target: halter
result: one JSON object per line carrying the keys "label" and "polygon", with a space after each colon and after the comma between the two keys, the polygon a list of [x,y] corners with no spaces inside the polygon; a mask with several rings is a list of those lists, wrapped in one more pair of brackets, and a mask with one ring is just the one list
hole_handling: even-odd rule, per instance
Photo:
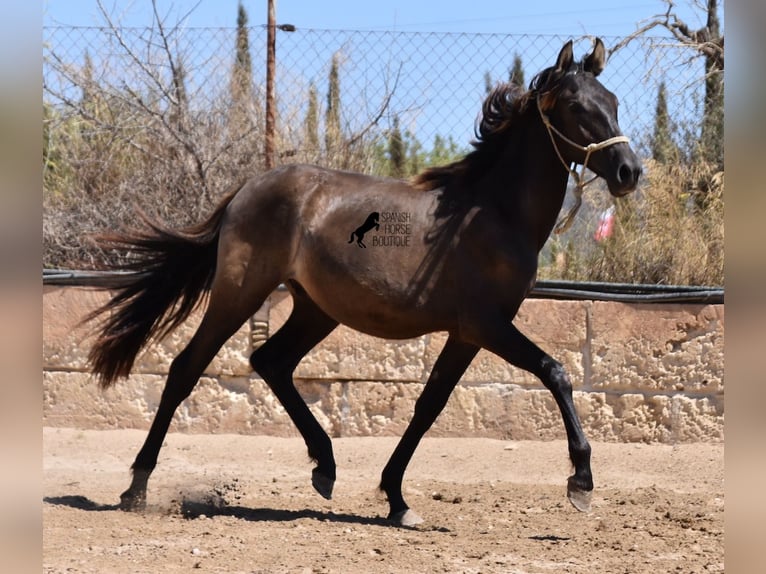
{"label": "halter", "polygon": [[[574,180],[575,184],[574,194],[575,198],[575,203],[568,211],[565,216],[558,221],[554,229],[555,234],[561,234],[570,227],[576,214],[582,203],[582,196],[585,186],[597,179],[598,174],[586,181],[582,181],[582,176],[592,153],[618,143],[629,143],[629,138],[623,135],[615,136],[599,142],[590,143],[586,146],[582,146],[568,138],[551,123],[549,118],[542,110],[539,93],[536,102],[539,113],[549,135],[554,149],[559,159]],[[554,133],[569,145],[585,153],[585,157],[579,174],[569,163],[565,161],[556,143]]]}

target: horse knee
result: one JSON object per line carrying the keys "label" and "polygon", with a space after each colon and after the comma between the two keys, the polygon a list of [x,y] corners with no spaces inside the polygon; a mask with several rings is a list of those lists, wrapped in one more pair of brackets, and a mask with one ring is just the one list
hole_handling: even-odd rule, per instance
{"label": "horse knee", "polygon": [[554,395],[567,394],[571,394],[573,388],[570,378],[562,364],[553,359],[550,359],[543,364],[543,375],[541,378],[543,383]]}

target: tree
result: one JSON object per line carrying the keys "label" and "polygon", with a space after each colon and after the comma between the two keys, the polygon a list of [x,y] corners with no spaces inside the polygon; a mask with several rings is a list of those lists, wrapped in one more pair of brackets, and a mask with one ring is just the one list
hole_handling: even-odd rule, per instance
{"label": "tree", "polygon": [[309,88],[308,103],[304,126],[305,132],[305,145],[306,149],[312,156],[316,155],[319,151],[318,120],[318,97],[316,88],[312,81]]}
{"label": "tree", "polygon": [[184,125],[188,109],[188,96],[186,88],[186,69],[182,57],[179,55],[176,59],[176,64],[172,69],[173,93],[175,101],[172,104],[172,111],[170,115],[170,122],[179,130],[185,129]]}
{"label": "tree", "polygon": [[238,5],[235,58],[231,81],[231,89],[232,95],[235,105],[242,104],[251,100],[252,93],[252,64],[249,45],[248,20],[247,12],[241,2]]}
{"label": "tree", "polygon": [[[706,15],[706,25],[697,30],[692,29],[675,14],[674,0],[664,0],[667,6],[665,13],[655,16],[629,36],[610,49],[610,55],[622,48],[632,41],[656,27],[664,28],[680,43],[704,58],[704,81],[705,89],[703,113],[700,130],[700,145],[696,155],[701,160],[709,164],[716,171],[723,171],[723,127],[724,107],[723,94],[724,60],[724,36],[718,15],[718,0],[707,0],[704,8]],[[700,8],[704,5],[694,4]]]}
{"label": "tree", "polygon": [[460,148],[451,135],[446,139],[440,135],[435,135],[432,148],[427,158],[427,166],[434,166],[445,165],[455,161],[468,152]]}
{"label": "tree", "polygon": [[723,170],[723,159],[724,85],[723,81],[724,61],[723,49],[724,43],[724,37],[720,27],[718,12],[717,0],[708,0],[707,9],[707,26],[693,35],[696,41],[706,44],[712,44],[713,48],[700,48],[705,57],[705,89],[704,112],[701,132],[702,154],[704,160],[716,166],[717,170]]}
{"label": "tree", "polygon": [[[253,75],[249,44],[248,17],[246,10],[240,1],[238,6],[235,48],[235,56],[231,76],[230,86],[232,102],[229,114],[228,125],[232,139],[237,140],[245,137],[253,131],[254,127],[253,115],[251,112],[256,108],[253,96]],[[249,162],[248,158],[244,158],[243,162]]]}
{"label": "tree", "polygon": [[667,103],[667,89],[664,80],[659,85],[658,90],[655,117],[655,121],[651,145],[652,156],[655,161],[662,163],[672,163],[678,160],[678,149],[672,137],[670,122]]}
{"label": "tree", "polygon": [[514,84],[522,88],[526,87],[525,86],[525,77],[521,57],[518,53],[515,53],[512,67],[510,71],[509,77],[509,81]]}
{"label": "tree", "polygon": [[325,142],[328,154],[332,150],[336,150],[340,144],[341,129],[340,118],[340,91],[339,68],[339,53],[333,54],[328,80],[327,105],[325,117]]}
{"label": "tree", "polygon": [[264,112],[257,103],[254,90],[252,62],[250,51],[249,40],[248,13],[240,1],[238,5],[236,26],[235,53],[230,82],[231,104],[227,113],[227,127],[229,135],[229,142],[239,142],[245,151],[238,159],[238,165],[251,165],[255,156],[261,156],[257,151],[259,147],[257,143],[261,136],[258,132],[263,128],[265,121]]}
{"label": "tree", "polygon": [[492,91],[493,87],[493,81],[491,75],[489,71],[485,71],[484,78],[485,95],[487,95]]}
{"label": "tree", "polygon": [[407,163],[408,175],[413,175],[419,173],[423,167],[424,160],[423,147],[417,137],[408,129],[405,134],[406,143],[405,143],[408,159]]}
{"label": "tree", "polygon": [[81,98],[80,101],[82,107],[89,110],[94,105],[94,101],[96,97],[93,87],[93,63],[89,52],[86,48],[83,61],[82,74]]}
{"label": "tree", "polygon": [[390,165],[390,172],[393,177],[402,178],[405,176],[406,167],[405,165],[406,151],[400,128],[398,115],[394,115],[393,120],[393,126],[390,132],[388,142],[389,146],[388,153]]}
{"label": "tree", "polygon": [[[525,88],[525,83],[524,72],[520,55],[515,52],[512,66],[509,70],[508,81],[522,88]],[[489,94],[493,90],[494,84],[490,72],[486,71],[484,75],[484,82],[485,94]]]}

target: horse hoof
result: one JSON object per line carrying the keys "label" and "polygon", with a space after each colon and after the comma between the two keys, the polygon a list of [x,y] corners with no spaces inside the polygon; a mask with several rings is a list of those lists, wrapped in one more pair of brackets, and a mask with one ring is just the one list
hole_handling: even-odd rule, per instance
{"label": "horse hoof", "polygon": [[133,512],[143,512],[146,508],[146,495],[136,495],[128,491],[120,495],[120,500],[119,509],[124,511]]}
{"label": "horse hoof", "polygon": [[328,477],[315,468],[312,472],[312,485],[319,494],[324,498],[328,500],[332,500],[332,494],[335,480]]}
{"label": "horse hoof", "polygon": [[568,488],[567,496],[571,504],[580,512],[590,512],[591,508],[592,492],[574,488]]}
{"label": "horse hoof", "polygon": [[416,513],[410,509],[406,509],[389,516],[389,520],[400,526],[409,527],[413,527],[424,522],[424,520]]}

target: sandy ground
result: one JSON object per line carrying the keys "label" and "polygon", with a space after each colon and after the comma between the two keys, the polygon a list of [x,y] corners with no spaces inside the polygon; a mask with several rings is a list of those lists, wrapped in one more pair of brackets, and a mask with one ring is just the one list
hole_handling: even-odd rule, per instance
{"label": "sandy ground", "polygon": [[412,530],[392,526],[384,519],[388,506],[377,490],[379,474],[396,443],[396,438],[351,438],[334,440],[339,475],[332,502],[323,500],[310,486],[310,465],[301,439],[226,435],[169,435],[150,484],[147,512],[140,514],[123,513],[114,507],[129,481],[128,467],[146,435],[142,430],[98,431],[44,428],[43,572],[49,573],[172,573],[193,571],[239,573],[421,573],[442,572],[491,573],[693,573],[724,572],[724,445],[592,444],[595,487],[592,513],[580,514],[565,499],[565,483],[570,470],[564,442],[512,442],[483,439],[424,439],[405,476],[405,498],[426,521]]}

